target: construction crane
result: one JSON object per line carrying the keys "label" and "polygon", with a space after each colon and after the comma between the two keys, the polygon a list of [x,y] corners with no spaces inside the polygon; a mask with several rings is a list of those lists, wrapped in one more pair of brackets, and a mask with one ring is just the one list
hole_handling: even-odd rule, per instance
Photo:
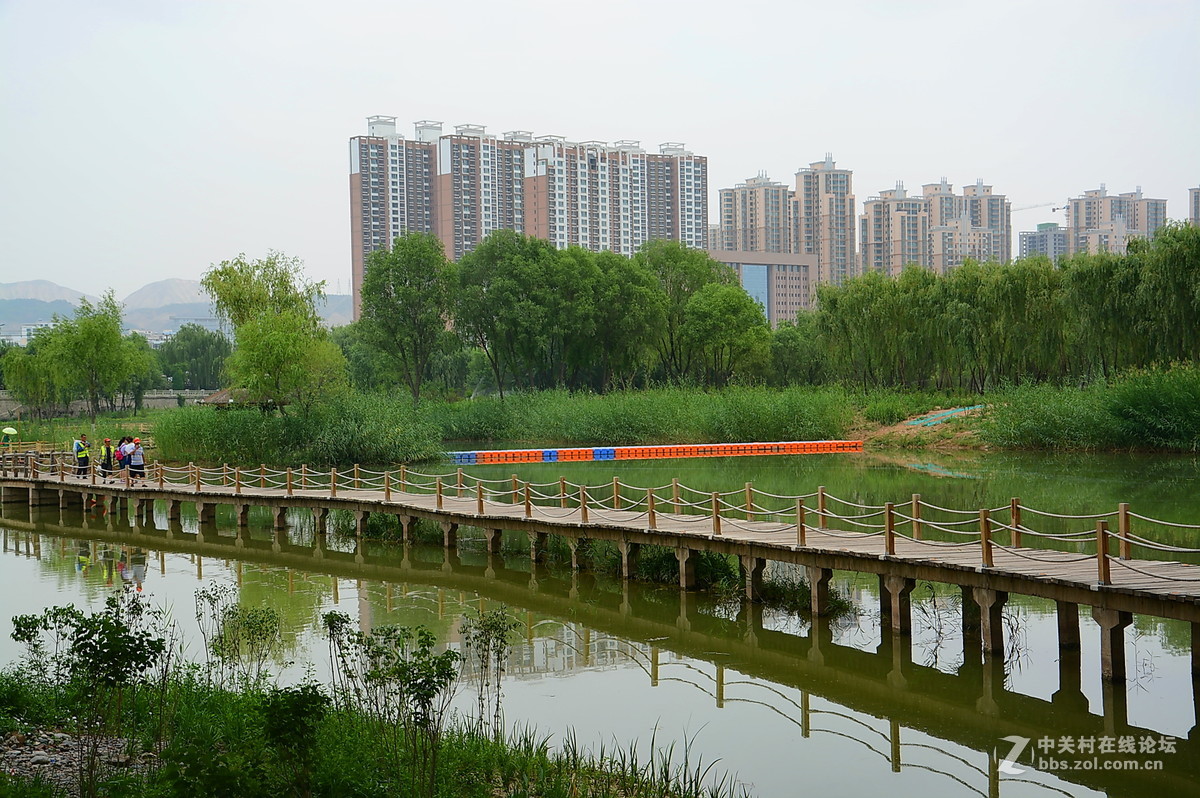
{"label": "construction crane", "polygon": [[[1016,212],[1034,209],[1054,206],[1055,202],[1047,202],[1045,203],[1040,203],[1021,206],[1012,209],[1012,212]],[[1052,212],[1056,212],[1065,209],[1065,206],[1061,206],[1057,207],[1052,207]]]}

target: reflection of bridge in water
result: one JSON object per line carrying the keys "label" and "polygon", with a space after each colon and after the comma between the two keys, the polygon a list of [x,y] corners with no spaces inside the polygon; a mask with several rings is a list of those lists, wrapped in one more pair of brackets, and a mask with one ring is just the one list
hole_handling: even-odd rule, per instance
{"label": "reflection of bridge in water", "polygon": [[[108,516],[105,526],[80,529],[77,512],[62,511],[43,522],[35,510],[4,518],[6,527],[65,538],[83,535],[99,541],[193,555],[200,570],[205,559],[264,564],[354,580],[375,580],[388,584],[418,584],[477,594],[481,600],[526,609],[526,643],[516,670],[546,670],[546,658],[534,656],[533,645],[559,646],[559,663],[587,667],[626,661],[643,670],[651,684],[683,679],[720,707],[735,702],[756,703],[784,717],[803,737],[818,734],[848,736],[889,760],[894,770],[919,766],[957,779],[964,770],[987,790],[963,782],[968,789],[990,796],[1000,795],[1002,784],[1023,779],[1000,772],[996,749],[1003,737],[1161,737],[1160,731],[1130,725],[1125,714],[1125,686],[1104,682],[1103,714],[1092,714],[1080,686],[1079,651],[1063,650],[1059,663],[1060,688],[1049,701],[1004,689],[1004,663],[964,643],[964,663],[955,674],[914,663],[909,636],[887,632],[874,652],[834,644],[828,619],[816,617],[807,637],[764,627],[761,606],[744,603],[735,619],[699,612],[693,592],[665,593],[676,607],[674,623],[639,616],[659,615],[664,591],[642,594],[623,582],[588,592],[588,602],[578,600],[580,582],[594,577],[574,571],[557,578],[536,562],[517,570],[496,554],[418,545],[388,546],[347,540],[353,551],[336,550],[324,534],[290,535],[287,530],[274,530],[269,538],[219,532],[213,525],[201,525],[196,532],[184,532],[178,521]],[[1157,793],[1175,796],[1200,795],[1200,737],[1193,731],[1164,762],[1162,771],[1084,770],[1054,773],[1067,781],[1116,795]],[[977,763],[903,737],[905,728],[982,753]],[[572,618],[553,644],[538,643],[533,614]],[[878,725],[820,705],[825,701],[880,720]],[[26,551],[37,555],[37,534],[24,540]],[[929,764],[928,757],[947,757],[945,768]],[[777,688],[740,678],[736,674],[772,682]],[[784,694],[785,688],[799,692],[798,699]]]}

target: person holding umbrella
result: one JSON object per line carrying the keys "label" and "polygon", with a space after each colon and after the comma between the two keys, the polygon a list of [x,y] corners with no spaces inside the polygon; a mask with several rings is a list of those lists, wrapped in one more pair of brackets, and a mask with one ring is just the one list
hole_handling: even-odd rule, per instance
{"label": "person holding umbrella", "polygon": [[4,436],[0,440],[0,445],[6,448],[10,447],[12,442],[10,436],[17,434],[17,430],[10,426],[5,426],[0,432],[2,432]]}

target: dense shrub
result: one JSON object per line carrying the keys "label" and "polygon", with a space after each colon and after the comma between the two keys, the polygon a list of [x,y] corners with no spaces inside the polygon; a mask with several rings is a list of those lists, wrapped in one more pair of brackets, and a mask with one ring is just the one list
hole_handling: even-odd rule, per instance
{"label": "dense shrub", "polygon": [[1140,371],[1129,374],[1115,384],[1106,399],[1106,408],[1115,420],[1115,426],[1127,440],[1156,447],[1192,451],[1200,450],[1200,369],[1193,366],[1177,366],[1164,370]]}

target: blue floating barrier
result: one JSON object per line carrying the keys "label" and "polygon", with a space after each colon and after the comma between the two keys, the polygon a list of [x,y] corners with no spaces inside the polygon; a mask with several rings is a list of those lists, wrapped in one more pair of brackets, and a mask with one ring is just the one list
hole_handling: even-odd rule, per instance
{"label": "blue floating barrier", "polygon": [[597,448],[593,450],[593,460],[615,460],[615,448]]}
{"label": "blue floating barrier", "polygon": [[551,450],[547,449],[542,451],[542,462],[554,462],[558,460],[558,450]]}

